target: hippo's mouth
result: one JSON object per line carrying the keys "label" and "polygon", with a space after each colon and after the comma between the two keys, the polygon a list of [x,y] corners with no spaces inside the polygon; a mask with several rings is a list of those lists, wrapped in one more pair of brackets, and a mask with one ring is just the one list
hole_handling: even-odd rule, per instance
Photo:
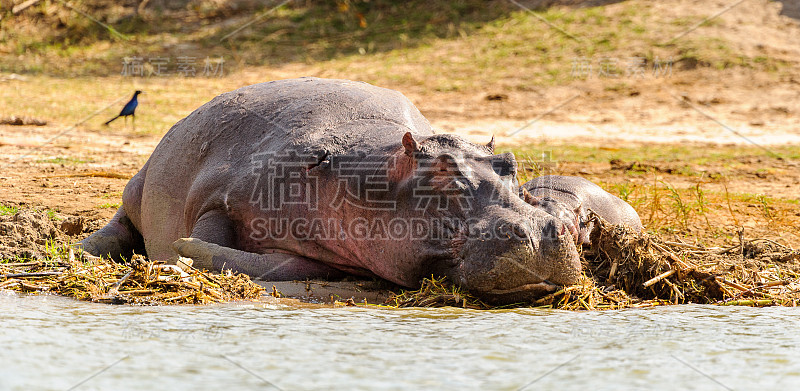
{"label": "hippo's mouth", "polygon": [[528,301],[539,298],[547,294],[552,293],[563,287],[563,286],[552,283],[548,281],[543,281],[541,282],[522,285],[511,289],[495,289],[484,293],[485,300],[491,303],[494,302],[501,302],[506,303]]}

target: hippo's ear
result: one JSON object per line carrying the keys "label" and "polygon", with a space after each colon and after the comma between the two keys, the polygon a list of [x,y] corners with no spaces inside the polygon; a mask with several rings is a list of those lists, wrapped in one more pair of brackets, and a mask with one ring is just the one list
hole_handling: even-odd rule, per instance
{"label": "hippo's ear", "polygon": [[490,152],[490,153],[494,154],[495,148],[495,138],[493,134],[492,137],[492,138],[489,143],[485,145]]}
{"label": "hippo's ear", "polygon": [[401,140],[405,150],[405,154],[409,156],[413,156],[415,152],[419,152],[419,147],[417,141],[413,137],[413,136],[410,132],[406,132]]}
{"label": "hippo's ear", "polygon": [[520,187],[520,197],[527,203],[533,206],[536,206],[540,204],[541,200],[541,199],[531,194],[528,190],[523,187]]}

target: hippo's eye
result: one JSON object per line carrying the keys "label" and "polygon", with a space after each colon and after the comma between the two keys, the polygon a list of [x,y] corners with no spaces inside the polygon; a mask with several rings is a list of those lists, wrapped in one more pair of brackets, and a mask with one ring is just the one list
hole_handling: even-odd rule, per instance
{"label": "hippo's eye", "polygon": [[493,171],[499,176],[504,177],[510,176],[515,177],[517,172],[517,164],[513,154],[509,153],[504,153],[506,154],[495,155],[491,157],[491,163]]}
{"label": "hippo's eye", "polygon": [[470,192],[476,187],[475,174],[473,167],[464,163],[463,158],[456,158],[448,154],[444,154],[434,159],[429,171],[427,171],[427,184],[439,192],[451,196],[463,195]]}

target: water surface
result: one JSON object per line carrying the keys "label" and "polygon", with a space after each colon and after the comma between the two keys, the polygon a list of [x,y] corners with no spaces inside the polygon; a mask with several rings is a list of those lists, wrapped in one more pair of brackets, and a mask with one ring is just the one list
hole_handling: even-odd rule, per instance
{"label": "water surface", "polygon": [[479,311],[455,309],[418,309],[340,308],[260,304],[233,304],[212,306],[150,307],[113,306],[80,302],[53,296],[27,296],[0,291],[1,352],[0,390],[158,390],[241,390],[270,389],[293,390],[422,390],[540,390],[555,387],[562,390],[739,390],[800,389],[800,308],[737,308],[694,305],[604,312],[571,312],[548,310]]}

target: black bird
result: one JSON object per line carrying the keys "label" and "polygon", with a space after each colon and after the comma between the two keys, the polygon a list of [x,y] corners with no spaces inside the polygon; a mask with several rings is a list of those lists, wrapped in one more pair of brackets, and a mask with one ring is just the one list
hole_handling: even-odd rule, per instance
{"label": "black bird", "polygon": [[129,102],[125,105],[119,115],[116,116],[105,123],[105,125],[109,125],[113,121],[121,116],[127,118],[127,116],[131,116],[132,118],[134,129],[135,127],[135,110],[138,104],[137,96],[143,92],[139,90],[136,90],[133,96]]}

